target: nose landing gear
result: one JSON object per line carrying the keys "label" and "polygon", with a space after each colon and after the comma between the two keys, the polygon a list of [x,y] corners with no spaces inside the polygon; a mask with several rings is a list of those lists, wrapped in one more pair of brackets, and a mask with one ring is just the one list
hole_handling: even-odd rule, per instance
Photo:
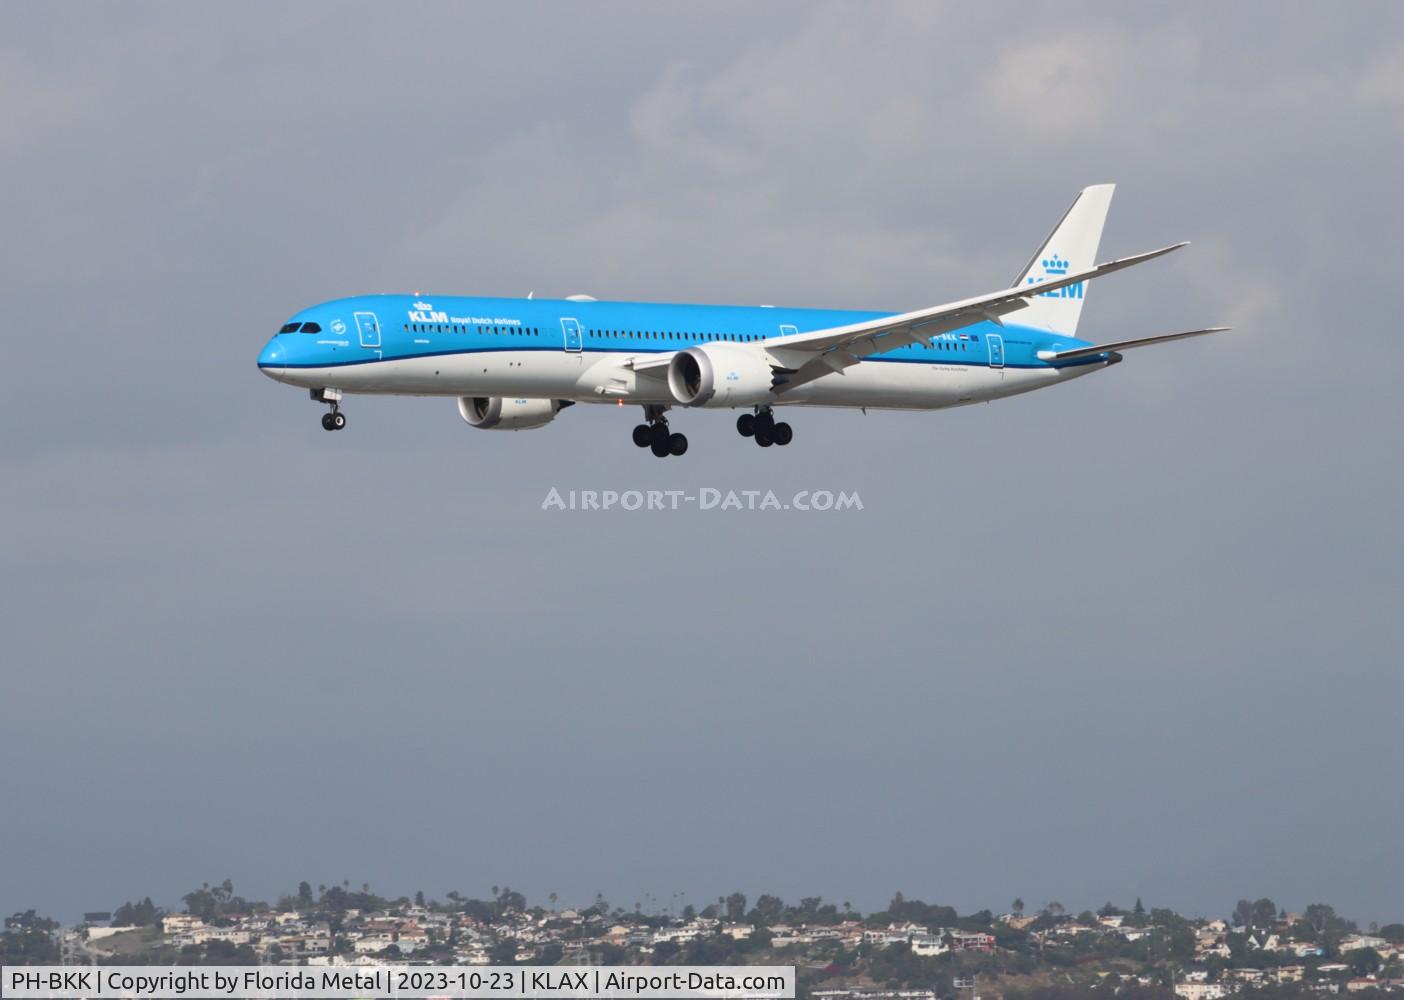
{"label": "nose landing gear", "polygon": [[310,396],[315,401],[330,404],[330,411],[324,414],[321,419],[321,424],[324,430],[331,431],[342,430],[346,425],[346,417],[339,409],[339,404],[342,394],[341,390],[337,389],[324,388],[310,390]]}
{"label": "nose landing gear", "polygon": [[646,422],[635,426],[632,433],[632,440],[637,447],[650,448],[655,457],[681,456],[687,452],[688,442],[686,436],[680,433],[671,433],[665,415],[666,407],[652,404],[644,406]]}
{"label": "nose landing gear", "polygon": [[753,437],[757,445],[764,448],[773,445],[785,446],[789,444],[793,437],[793,430],[787,422],[775,422],[771,406],[758,407],[755,414],[741,414],[737,420],[737,430],[742,437]]}

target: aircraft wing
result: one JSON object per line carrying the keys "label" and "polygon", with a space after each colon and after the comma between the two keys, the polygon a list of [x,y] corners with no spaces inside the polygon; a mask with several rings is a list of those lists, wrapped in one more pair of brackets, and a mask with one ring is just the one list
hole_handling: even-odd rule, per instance
{"label": "aircraft wing", "polygon": [[954,302],[845,326],[766,339],[765,348],[786,371],[777,377],[776,393],[857,364],[861,356],[888,352],[983,321],[1001,322],[1001,316],[1025,308],[1031,297],[1095,278],[1162,256],[1189,244],[1184,241],[1167,247],[1099,264],[1092,268],[1053,280],[1013,287]]}
{"label": "aircraft wing", "polygon": [[1171,334],[1148,337],[1063,351],[1040,351],[1037,356],[1043,361],[1066,361],[1095,356],[1101,354],[1205,335],[1229,330],[1228,326],[1207,328]]}

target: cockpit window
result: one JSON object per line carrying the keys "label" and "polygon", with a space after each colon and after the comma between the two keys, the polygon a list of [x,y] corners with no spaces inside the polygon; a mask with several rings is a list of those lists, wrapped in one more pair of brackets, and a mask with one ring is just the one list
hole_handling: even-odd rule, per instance
{"label": "cockpit window", "polygon": [[302,333],[321,333],[321,328],[319,324],[315,322],[307,322],[302,325]]}
{"label": "cockpit window", "polygon": [[280,334],[292,333],[297,331],[301,325],[300,323],[288,323],[283,325],[279,331]]}

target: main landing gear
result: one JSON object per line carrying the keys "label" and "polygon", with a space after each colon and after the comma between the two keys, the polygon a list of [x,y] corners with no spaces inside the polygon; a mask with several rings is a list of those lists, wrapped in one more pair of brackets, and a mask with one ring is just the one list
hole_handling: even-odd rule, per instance
{"label": "main landing gear", "polygon": [[340,389],[310,389],[310,396],[315,401],[330,404],[330,411],[324,414],[321,419],[321,424],[324,430],[331,431],[342,430],[346,425],[346,417],[339,409],[339,404],[342,394]]}
{"label": "main landing gear", "polygon": [[650,449],[655,457],[682,456],[688,449],[688,440],[684,434],[670,432],[668,422],[664,415],[666,407],[655,405],[645,405],[645,422],[634,427],[631,438],[637,447]]}
{"label": "main landing gear", "polygon": [[785,446],[791,442],[793,435],[792,427],[786,422],[776,422],[770,406],[758,407],[755,414],[744,413],[737,418],[737,430],[744,437],[753,437],[758,446],[767,447],[774,445]]}

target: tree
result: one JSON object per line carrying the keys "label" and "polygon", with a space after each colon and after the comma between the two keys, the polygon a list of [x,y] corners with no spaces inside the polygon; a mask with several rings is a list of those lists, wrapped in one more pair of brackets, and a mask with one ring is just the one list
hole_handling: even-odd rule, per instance
{"label": "tree", "polygon": [[421,907],[425,907],[425,896],[422,890],[418,890],[415,894],[414,901],[416,906]]}
{"label": "tree", "polygon": [[1333,907],[1328,904],[1314,903],[1307,906],[1303,913],[1303,919],[1318,936],[1323,934],[1330,928],[1337,918]]}
{"label": "tree", "polygon": [[53,934],[59,927],[58,922],[37,915],[34,909],[16,913],[5,921],[5,931],[0,934],[0,964],[10,965],[29,964],[58,964],[59,950]]}
{"label": "tree", "polygon": [[757,900],[754,908],[749,915],[752,923],[768,925],[779,923],[783,920],[785,909],[783,901],[780,897],[763,893]]}
{"label": "tree", "polygon": [[297,893],[300,906],[311,907],[314,903],[314,899],[311,884],[304,880],[299,883]]}
{"label": "tree", "polygon": [[1016,897],[1011,904],[1011,910],[1015,915],[1022,916],[1025,908],[1025,904],[1023,899],[1019,897]]}
{"label": "tree", "polygon": [[743,893],[735,892],[725,898],[725,910],[727,919],[732,922],[739,922],[745,918],[747,898]]}
{"label": "tree", "polygon": [[137,903],[127,902],[114,911],[112,922],[114,926],[150,926],[159,922],[164,913],[161,909],[155,906],[149,896]]}
{"label": "tree", "polygon": [[1133,910],[1133,917],[1139,920],[1143,919],[1146,915],[1146,910],[1141,899],[1138,895]]}
{"label": "tree", "polygon": [[1357,976],[1368,976],[1376,974],[1380,969],[1383,963],[1381,957],[1374,948],[1366,947],[1350,952],[1350,965]]}
{"label": "tree", "polygon": [[512,890],[508,887],[504,886],[499,890],[494,886],[494,894],[496,901],[499,915],[510,911],[525,912],[527,908],[527,901],[524,894]]}

